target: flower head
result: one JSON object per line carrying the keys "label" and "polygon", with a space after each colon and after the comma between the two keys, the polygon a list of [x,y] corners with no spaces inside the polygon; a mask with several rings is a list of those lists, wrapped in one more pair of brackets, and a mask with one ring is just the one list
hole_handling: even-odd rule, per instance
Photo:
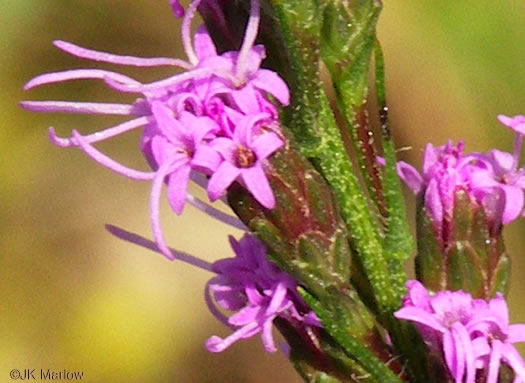
{"label": "flower head", "polygon": [[[255,44],[259,23],[259,0],[251,0],[251,11],[240,51],[232,51],[219,54],[211,38],[203,26],[198,28],[192,41],[190,30],[192,19],[201,1],[193,0],[185,12],[177,0],[169,0],[176,16],[184,16],[182,27],[182,38],[187,60],[164,58],[143,58],[115,55],[83,48],[63,41],[54,42],[58,48],[80,58],[115,64],[145,67],[166,65],[179,67],[184,71],[162,80],[146,84],[118,73],[97,69],[80,69],[41,75],[28,82],[25,89],[53,83],[81,79],[100,79],[114,90],[140,95],[132,105],[121,104],[50,101],[22,101],[21,106],[32,111],[107,114],[134,116],[131,120],[84,137],[74,130],[71,138],[58,138],[52,128],[49,132],[52,142],[61,147],[76,146],[102,165],[120,174],[133,179],[152,181],[150,211],[153,233],[159,247],[168,258],[174,259],[164,240],[159,218],[161,187],[167,183],[169,204],[177,214],[181,214],[186,201],[201,206],[187,191],[187,183],[199,174],[209,177],[214,181],[207,186],[210,197],[214,200],[220,197],[232,182],[237,181],[246,187],[263,206],[273,209],[275,201],[265,173],[269,166],[266,159],[284,144],[278,133],[279,125],[276,107],[267,96],[270,95],[284,105],[289,103],[289,93],[286,84],[276,73],[260,67],[265,55],[264,47]],[[115,161],[95,148],[93,144],[138,128],[144,128],[140,148],[154,171],[148,172],[129,168]],[[265,130],[253,124],[262,120],[274,130]]]}
{"label": "flower head", "polygon": [[525,324],[509,325],[508,310],[505,300],[499,292],[494,298],[487,302],[480,299],[473,299],[471,295],[461,291],[441,291],[432,296],[419,281],[409,281],[407,285],[408,293],[404,300],[402,308],[393,315],[399,319],[408,320],[415,323],[424,340],[431,350],[436,350],[442,353],[446,364],[456,383],[474,383],[478,370],[484,370],[487,376],[486,383],[497,383],[499,369],[502,361],[513,369],[517,378],[525,382],[525,362],[514,347],[514,343],[525,342]]}
{"label": "flower head", "polygon": [[458,190],[465,190],[472,201],[477,201],[477,198],[483,199],[487,189],[476,188],[478,186],[471,181],[473,173],[490,175],[486,159],[483,155],[475,154],[464,155],[464,144],[461,140],[456,146],[449,140],[446,145],[436,147],[429,143],[425,149],[421,176],[413,166],[401,161],[397,163],[398,174],[416,194],[422,194],[425,207],[430,214],[438,237],[446,239],[448,234],[447,230],[451,223],[454,207],[455,195]]}
{"label": "flower head", "polygon": [[[264,348],[269,352],[277,351],[272,335],[273,321],[277,318],[283,319],[295,327],[313,326],[320,327],[321,325],[314,313],[309,310],[296,291],[297,284],[290,276],[269,262],[264,245],[253,235],[247,234],[239,242],[230,237],[230,243],[235,253],[235,257],[220,260],[214,263],[212,269],[218,274],[208,282],[206,291],[208,305],[216,317],[235,331],[225,339],[215,336],[211,337],[206,344],[208,350],[214,352],[221,352],[238,340],[251,337],[261,332]],[[213,301],[222,309],[236,312],[228,318],[220,312]]]}
{"label": "flower head", "polygon": [[211,201],[215,200],[221,196],[233,181],[240,179],[242,184],[247,188],[261,205],[267,208],[272,208],[275,204],[274,196],[265,174],[263,166],[266,159],[284,144],[283,140],[273,131],[264,131],[262,123],[270,117],[267,113],[261,113],[257,115],[244,116],[239,123],[232,138],[220,137],[212,141],[210,145],[218,151],[224,160],[216,171],[211,177],[208,184],[208,191]]}
{"label": "flower head", "polygon": [[[185,253],[172,249],[178,260],[215,274],[208,282],[205,289],[206,302],[212,314],[224,324],[233,330],[232,334],[223,339],[217,336],[210,337],[206,343],[207,349],[212,352],[221,352],[240,339],[246,339],[261,333],[263,344],[266,351],[275,352],[276,348],[272,333],[273,329],[273,321],[277,318],[282,319],[299,332],[322,326],[318,318],[307,306],[297,292],[297,284],[294,279],[269,261],[264,244],[251,234],[246,234],[238,241],[230,237],[230,243],[236,257],[220,259],[212,264],[206,261]],[[119,238],[154,251],[159,251],[156,244],[142,237],[111,225],[106,225],[107,230]],[[221,310],[236,312],[228,318]]]}
{"label": "flower head", "polygon": [[511,129],[515,132],[514,150],[513,154],[494,149],[488,152],[487,161],[489,165],[490,173],[475,173],[473,179],[476,188],[491,192],[494,196],[486,202],[491,204],[492,208],[492,214],[499,218],[503,224],[507,224],[511,222],[521,215],[523,211],[525,200],[523,195],[525,187],[525,167],[519,168],[520,156],[522,146],[523,136],[525,133],[525,116],[516,116],[512,118],[501,115],[497,117],[501,123]]}
{"label": "flower head", "polygon": [[398,174],[416,194],[423,194],[424,206],[431,215],[436,230],[440,237],[446,236],[452,217],[455,200],[455,193],[459,190],[465,191],[470,198],[472,202],[482,206],[493,227],[497,228],[502,224],[508,224],[522,214],[525,202],[523,193],[525,188],[525,168],[519,168],[519,161],[523,135],[525,131],[525,116],[519,116],[513,117],[499,116],[499,121],[516,132],[516,136],[513,154],[493,149],[486,154],[480,153],[474,153],[464,154],[464,144],[461,140],[455,147],[450,140],[446,145],[435,147],[430,143],[426,146],[421,174],[412,166],[402,161],[397,164]]}

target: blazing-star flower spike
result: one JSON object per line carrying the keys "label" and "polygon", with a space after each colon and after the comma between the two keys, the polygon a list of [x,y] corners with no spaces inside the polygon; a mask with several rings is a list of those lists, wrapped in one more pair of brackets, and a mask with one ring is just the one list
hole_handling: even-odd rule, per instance
{"label": "blazing-star flower spike", "polygon": [[473,299],[471,295],[462,291],[441,291],[432,296],[419,281],[409,281],[407,285],[408,293],[403,302],[402,308],[394,314],[397,318],[414,322],[420,333],[431,351],[441,353],[455,383],[477,383],[476,376],[486,376],[486,383],[497,383],[501,362],[507,364],[514,372],[516,377],[515,382],[525,381],[525,363],[514,346],[515,343],[525,342],[525,324],[509,325],[508,310],[505,300],[501,294],[490,300]]}
{"label": "blazing-star flower spike", "polygon": [[[259,1],[252,0],[250,15],[240,50],[218,54],[211,38],[203,26],[198,28],[192,41],[190,33],[191,22],[201,0],[195,0],[187,7],[182,24],[182,39],[188,61],[168,58],[141,58],[115,55],[83,48],[63,41],[54,42],[58,48],[77,57],[107,63],[145,67],[167,65],[180,67],[184,72],[147,85],[118,73],[97,69],[81,69],[41,75],[28,82],[25,89],[53,83],[81,79],[100,79],[116,91],[138,93],[143,96],[131,105],[120,104],[53,101],[25,101],[20,106],[33,111],[125,115],[135,117],[129,121],[84,137],[74,130],[71,138],[58,138],[51,127],[49,134],[52,142],[61,147],[76,146],[102,165],[120,174],[133,179],[153,181],[150,202],[152,228],[157,245],[169,259],[174,259],[165,242],[159,219],[159,200],[163,183],[167,183],[169,204],[177,214],[181,213],[186,200],[199,208],[203,205],[187,192],[187,184],[195,170],[213,178],[209,194],[215,201],[237,177],[265,207],[273,208],[273,195],[263,171],[263,161],[283,144],[274,132],[256,132],[253,141],[248,142],[235,132],[240,121],[264,114],[270,126],[277,126],[277,112],[268,95],[285,105],[290,101],[287,85],[276,73],[260,67],[265,55],[264,46],[254,45],[259,25]],[[143,153],[154,171],[148,172],[128,168],[100,152],[93,144],[138,128],[144,128],[141,146]],[[255,161],[241,165],[242,170],[232,178],[232,168],[221,164],[225,162],[225,151],[215,149],[219,144],[210,145],[211,141],[218,138],[230,139],[237,144],[247,144],[244,154],[253,155]],[[178,1],[170,1],[176,15],[181,16],[184,11]],[[206,206],[205,211],[214,209]],[[239,152],[244,150],[238,145]]]}

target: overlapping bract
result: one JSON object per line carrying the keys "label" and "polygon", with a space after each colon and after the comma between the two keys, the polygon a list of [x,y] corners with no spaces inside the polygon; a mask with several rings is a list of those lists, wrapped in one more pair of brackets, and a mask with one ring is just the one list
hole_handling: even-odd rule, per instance
{"label": "overlapping bract", "polygon": [[508,308],[505,300],[501,294],[490,300],[473,299],[471,295],[462,291],[441,291],[432,296],[419,281],[409,281],[407,285],[408,293],[404,300],[402,308],[394,314],[397,318],[414,322],[425,342],[432,351],[441,353],[450,372],[456,383],[474,383],[478,370],[485,370],[487,378],[485,383],[497,383],[500,368],[502,361],[513,369],[516,377],[514,383],[525,382],[525,363],[513,343],[525,342],[525,324],[509,325]]}

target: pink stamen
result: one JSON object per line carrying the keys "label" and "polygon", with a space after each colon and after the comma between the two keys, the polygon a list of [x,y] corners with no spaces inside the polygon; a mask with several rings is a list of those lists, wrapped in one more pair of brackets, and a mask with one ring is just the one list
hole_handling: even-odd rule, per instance
{"label": "pink stamen", "polygon": [[143,67],[168,66],[176,66],[185,69],[191,69],[191,64],[185,61],[177,59],[160,57],[158,58],[146,58],[118,55],[100,51],[88,49],[65,41],[58,40],[53,42],[55,46],[65,52],[77,57],[94,61],[102,62],[120,65]]}
{"label": "pink stamen", "polygon": [[128,178],[139,180],[152,180],[155,176],[155,172],[145,172],[132,169],[125,166],[113,160],[102,153],[96,149],[82,138],[82,136],[75,130],[73,130],[72,134],[75,141],[77,142],[79,147],[91,158],[103,166],[111,170]]}
{"label": "pink stamen", "polygon": [[228,319],[217,307],[210,291],[210,285],[214,283],[216,278],[216,277],[208,281],[205,287],[205,301],[208,308],[213,315],[222,323],[232,329],[235,327],[228,323]]}
{"label": "pink stamen", "polygon": [[154,239],[160,251],[167,259],[172,260],[176,259],[176,258],[167,245],[160,222],[160,200],[162,188],[165,179],[173,169],[173,163],[168,163],[161,166],[157,171],[152,183],[152,187],[150,197],[150,221]]}
{"label": "pink stamen", "polygon": [[244,80],[247,63],[248,56],[255,42],[258,32],[259,25],[260,19],[260,9],[259,0],[251,0],[251,4],[250,15],[247,26],[245,31],[244,38],[239,54],[237,64],[237,69],[236,74],[238,79]]}
{"label": "pink stamen", "polygon": [[28,90],[36,87],[53,83],[75,80],[82,79],[111,79],[116,82],[129,85],[127,86],[136,85],[140,85],[140,83],[126,76],[113,72],[96,69],[79,69],[77,70],[71,70],[59,72],[49,73],[38,76],[31,80],[24,86],[24,90]]}
{"label": "pink stamen", "polygon": [[235,217],[225,213],[207,204],[199,199],[188,193],[186,201],[196,208],[213,218],[223,223],[232,227],[243,231],[247,231],[246,226],[239,219]]}
{"label": "pink stamen", "polygon": [[523,139],[523,135],[517,132],[516,131],[516,136],[514,142],[514,147],[513,160],[514,158],[513,165],[513,171],[516,171],[519,165],[519,163],[521,152]]}
{"label": "pink stamen", "polygon": [[[92,134],[88,135],[82,137],[83,141],[90,144],[104,140],[145,125],[149,122],[149,117],[141,117],[138,118]],[[57,136],[53,127],[50,127],[48,133],[51,140],[55,145],[62,147],[80,146],[74,138],[62,138]]]}
{"label": "pink stamen", "polygon": [[210,337],[206,343],[207,349],[212,352],[221,352],[223,351],[238,340],[243,338],[245,334],[249,333],[257,327],[257,322],[254,321],[246,325],[235,332],[229,336],[223,339],[219,337],[215,336]]}
{"label": "pink stamen", "polygon": [[102,103],[80,102],[54,101],[25,101],[18,103],[21,107],[27,110],[38,112],[42,112],[51,113],[49,112],[62,113],[89,114],[123,115],[133,115],[133,105],[125,104]]}
{"label": "pink stamen", "polygon": [[129,93],[145,93],[145,92],[163,89],[177,85],[187,80],[204,78],[204,77],[212,75],[218,75],[226,79],[233,80],[233,76],[227,72],[219,70],[215,68],[203,68],[187,72],[182,73],[165,79],[147,84],[142,84],[136,81],[133,83],[124,83],[112,77],[105,77],[104,80],[109,86],[118,91]]}
{"label": "pink stamen", "polygon": [[191,36],[191,26],[192,20],[199,5],[202,0],[194,0],[190,5],[184,17],[182,25],[182,38],[184,49],[189,60],[192,65],[195,66],[198,64],[199,60],[197,56],[193,47]]}

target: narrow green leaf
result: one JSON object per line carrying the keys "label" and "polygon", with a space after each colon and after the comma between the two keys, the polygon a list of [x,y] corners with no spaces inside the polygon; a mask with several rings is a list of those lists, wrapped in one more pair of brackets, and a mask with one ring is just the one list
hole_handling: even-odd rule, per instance
{"label": "narrow green leaf", "polygon": [[[413,252],[415,247],[414,242],[409,229],[406,211],[406,206],[402,191],[399,177],[397,173],[396,166],[397,161],[394,144],[389,125],[388,116],[388,109],[386,101],[384,62],[381,46],[376,39],[375,50],[375,69],[376,90],[382,136],[382,144],[385,161],[383,190],[387,208],[386,228],[385,239],[385,250],[389,255],[389,259],[393,260],[397,265],[402,265]],[[402,276],[397,276],[404,285],[404,272]]]}
{"label": "narrow green leaf", "polygon": [[375,37],[375,26],[380,8],[375,5],[373,1],[362,1],[353,3],[340,1],[325,1],[323,27],[321,35],[321,56],[330,73],[337,98],[339,109],[344,117],[346,126],[356,153],[357,166],[368,190],[368,195],[374,200],[372,205],[375,215],[385,214],[381,176],[376,158],[377,154],[373,134],[369,127],[366,103],[368,92],[368,76]]}
{"label": "narrow green leaf", "polygon": [[348,318],[344,316],[333,315],[332,308],[324,308],[326,300],[321,302],[317,300],[304,289],[298,289],[301,295],[321,320],[326,331],[337,340],[339,344],[343,347],[347,354],[361,364],[368,374],[378,383],[400,383],[403,381],[389,369],[384,362],[374,356],[372,352],[354,336],[349,335],[346,330]]}

